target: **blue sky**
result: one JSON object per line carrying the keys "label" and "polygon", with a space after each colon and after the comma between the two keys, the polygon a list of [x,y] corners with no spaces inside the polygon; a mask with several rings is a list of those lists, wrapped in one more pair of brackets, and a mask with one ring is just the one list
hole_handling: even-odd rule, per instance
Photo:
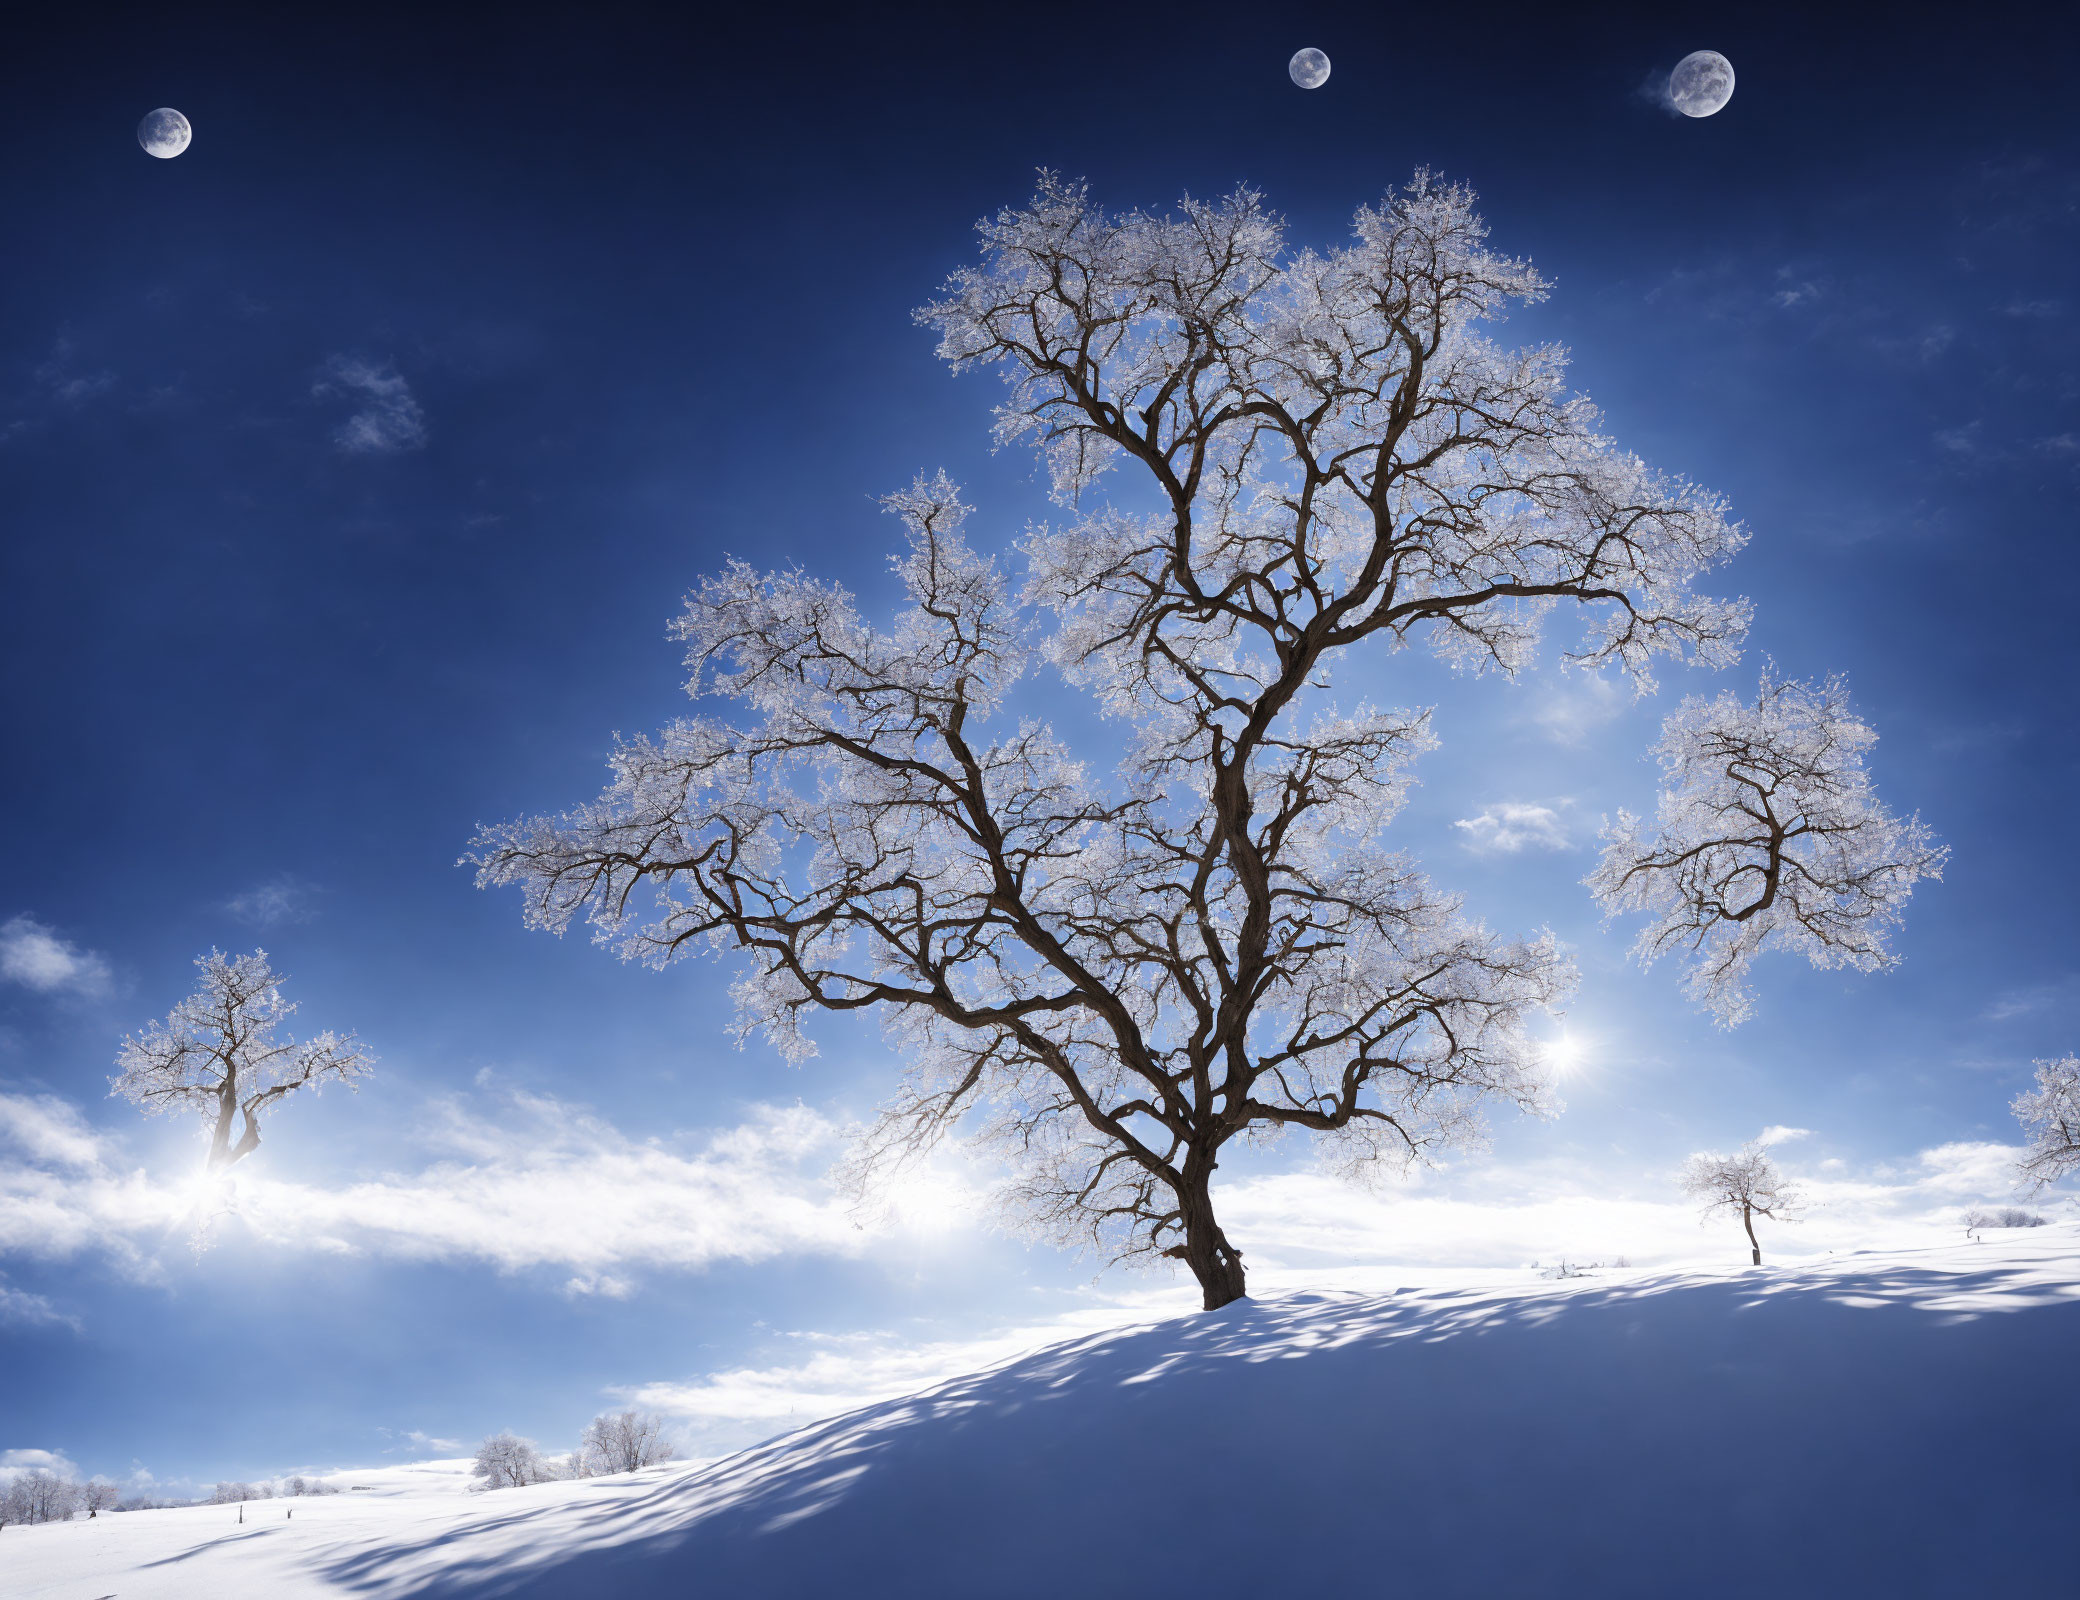
{"label": "blue sky", "polygon": [[[1867,979],[1761,963],[1759,1015],[1729,1036],[1683,1005],[1672,972],[1637,973],[1580,888],[1599,814],[1652,799],[1646,744],[1680,695],[1721,685],[1672,672],[1653,703],[1544,670],[1515,685],[1459,680],[1414,655],[1364,663],[1348,682],[1391,704],[1435,704],[1441,743],[1396,833],[1498,928],[1553,927],[1582,963],[1564,1118],[1497,1125],[1494,1152],[1380,1198],[1339,1191],[1284,1149],[1236,1178],[1230,1228],[1270,1273],[1512,1267],[1560,1252],[1670,1259],[1713,1247],[1673,1189],[1682,1156],[1774,1126],[1823,1203],[1792,1248],[1925,1237],[1964,1200],[2004,1195],[2001,1147],[2031,1059],[2080,1047],[2072,814],[2080,403],[2080,152],[2068,101],[2075,37],[2037,13],[1982,8],[1973,31],[1903,13],[1875,40],[1789,10],[1499,11],[1476,28],[1368,7],[1196,8],[1188,25],[1093,8],[1042,28],[926,10],[727,19],[599,8],[571,12],[99,15],[19,28],[1,65],[0,635],[7,855],[0,872],[0,1365],[0,1451],[58,1451],[87,1471],[171,1485],[440,1450],[507,1426],[562,1444],[601,1406],[631,1394],[672,1409],[690,1448],[721,1448],[850,1398],[1178,1295],[988,1231],[976,1172],[952,1154],[880,1224],[856,1227],[821,1176],[893,1075],[872,1028],[822,1027],[823,1056],[798,1070],[723,1036],[725,969],[651,973],[537,934],[454,864],[475,825],[588,798],[613,731],[650,729],[685,704],[665,619],[725,555],[802,564],[885,601],[894,533],[872,498],[941,465],[967,486],[979,539],[1008,541],[1047,504],[1026,457],[988,452],[989,385],[948,377],[908,315],[972,249],[971,222],[1059,167],[1120,207],[1258,184],[1304,243],[1335,244],[1353,208],[1427,164],[1477,187],[1499,246],[1532,257],[1556,289],[1507,331],[1562,342],[1621,442],[1726,494],[1755,537],[1722,585],[1757,605],[1743,687],[1763,654],[1800,677],[1841,671],[1881,737],[1873,767],[1891,805],[1922,812],[1954,850],[1947,878],[1916,895],[1898,973]],[[367,1086],[285,1109],[206,1254],[189,1248],[177,1204],[200,1158],[193,1134],[105,1098],[117,1040],[170,1009],[206,948],[270,950],[311,1028],[356,1029],[382,1058]],[[1668,116],[1639,87],[1700,46],[1734,60],[1736,98],[1706,122]],[[160,104],[194,120],[192,150],[154,162],[130,130]],[[1323,90],[1297,91],[1283,64],[1310,43],[1335,62]],[[1086,742],[1106,737],[1082,706],[1044,689],[1034,702]]]}

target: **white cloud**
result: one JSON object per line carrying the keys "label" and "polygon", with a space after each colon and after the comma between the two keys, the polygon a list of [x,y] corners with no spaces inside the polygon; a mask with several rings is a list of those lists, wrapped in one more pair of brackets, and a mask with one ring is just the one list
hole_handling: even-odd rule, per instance
{"label": "white cloud", "polygon": [[1672,65],[1658,65],[1650,69],[1633,91],[1631,97],[1641,103],[1653,107],[1672,119],[1682,120],[1683,114],[1675,106],[1669,87]]}
{"label": "white cloud", "polygon": [[19,1475],[43,1469],[65,1479],[77,1479],[80,1475],[76,1464],[61,1452],[35,1448],[0,1449],[0,1487],[9,1484]]}
{"label": "white cloud", "polygon": [[1453,827],[1463,832],[1462,844],[1469,850],[1486,855],[1519,853],[1527,849],[1565,850],[1571,842],[1559,811],[1546,805],[1506,802],[1492,805],[1473,818],[1455,820]]}
{"label": "white cloud", "polygon": [[316,398],[344,398],[360,407],[334,434],[334,442],[347,453],[390,453],[422,447],[428,438],[424,414],[404,377],[388,364],[379,365],[338,354],[326,363],[312,391]]}
{"label": "white cloud", "polygon": [[1550,741],[1570,748],[1585,745],[1591,732],[1622,715],[1634,698],[1608,677],[1575,675],[1567,679],[1549,683],[1535,697],[1528,717]]}
{"label": "white cloud", "polygon": [[634,1140],[586,1110],[543,1096],[507,1095],[495,1120],[455,1101],[437,1103],[422,1138],[434,1158],[424,1167],[329,1186],[244,1167],[214,1190],[192,1171],[154,1176],[128,1163],[118,1140],[94,1131],[72,1107],[51,1097],[0,1095],[0,1253],[51,1259],[100,1252],[142,1275],[157,1276],[160,1250],[210,1218],[231,1218],[249,1238],[274,1249],[427,1261],[478,1260],[508,1271],[559,1269],[566,1294],[627,1295],[641,1269],[695,1269],[721,1261],[750,1262],[787,1254],[857,1254],[889,1232],[928,1233],[949,1226],[944,1191],[915,1186],[899,1191],[886,1228],[862,1229],[825,1175],[844,1147],[844,1127],[804,1107],[760,1107],[740,1126],[691,1138]]}
{"label": "white cloud", "polygon": [[1805,1128],[1782,1125],[1771,1125],[1764,1128],[1758,1137],[1758,1142],[1766,1146],[1808,1138],[1813,1131]]}
{"label": "white cloud", "polygon": [[16,1289],[0,1277],[0,1326],[36,1327],[41,1326],[67,1326],[78,1332],[82,1327],[79,1317],[60,1311],[46,1296]]}
{"label": "white cloud", "polygon": [[401,1450],[409,1450],[422,1454],[446,1455],[464,1448],[461,1440],[437,1437],[417,1429],[400,1431],[388,1428],[379,1428],[379,1432],[390,1438],[399,1439],[401,1444],[384,1453],[393,1454]]}
{"label": "white cloud", "polygon": [[2006,1022],[2048,1011],[2071,1011],[2080,1000],[2080,976],[2070,974],[2051,982],[2005,991],[1982,1011],[1982,1020],[1997,1023]]}
{"label": "white cloud", "polygon": [[1962,426],[1934,431],[1932,437],[1937,446],[1948,453],[1961,458],[1978,458],[1986,453],[1981,442],[1982,424],[1975,421]]}
{"label": "white cloud", "polygon": [[1087,1303],[1029,1322],[952,1337],[921,1340],[906,1330],[874,1330],[847,1334],[797,1333],[782,1335],[783,1342],[805,1353],[760,1366],[741,1366],[682,1381],[659,1381],[609,1390],[616,1400],[662,1413],[679,1423],[674,1436],[696,1452],[729,1450],[781,1430],[883,1400],[895,1398],[1029,1354],[1035,1348],[1188,1311],[1200,1303],[1196,1289],[1141,1279]]}
{"label": "white cloud", "polygon": [[0,977],[41,993],[73,992],[84,995],[97,994],[106,988],[111,972],[101,955],[80,948],[26,914],[19,914],[0,925]]}
{"label": "white cloud", "polygon": [[283,874],[252,887],[224,902],[223,909],[242,922],[259,928],[311,921],[317,914],[311,902],[317,892],[316,887],[289,874]]}
{"label": "white cloud", "polygon": [[54,398],[66,406],[76,408],[106,392],[115,385],[115,375],[107,371],[86,372],[79,370],[75,362],[76,348],[68,337],[61,336],[54,344],[50,358],[35,369],[34,376]]}
{"label": "white cloud", "polygon": [[630,1280],[610,1274],[579,1274],[565,1281],[563,1292],[568,1299],[592,1296],[616,1300],[628,1299],[634,1294],[635,1286]]}

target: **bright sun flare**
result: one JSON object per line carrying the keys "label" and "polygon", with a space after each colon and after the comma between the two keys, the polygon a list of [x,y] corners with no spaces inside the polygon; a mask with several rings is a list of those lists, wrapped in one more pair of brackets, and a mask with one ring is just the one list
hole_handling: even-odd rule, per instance
{"label": "bright sun flare", "polygon": [[1565,1079],[1582,1072],[1589,1058],[1590,1041],[1582,1036],[1564,1032],[1541,1043],[1541,1059],[1557,1079]]}

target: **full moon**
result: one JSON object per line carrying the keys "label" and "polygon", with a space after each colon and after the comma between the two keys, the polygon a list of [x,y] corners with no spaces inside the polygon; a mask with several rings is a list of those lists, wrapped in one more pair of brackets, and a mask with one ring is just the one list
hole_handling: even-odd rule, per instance
{"label": "full moon", "polygon": [[142,119],[137,129],[138,143],[148,154],[161,159],[172,159],[187,149],[192,140],[192,128],[187,118],[179,111],[169,107],[162,107],[151,112]]}
{"label": "full moon", "polygon": [[1289,75],[1295,84],[1304,89],[1317,89],[1328,80],[1332,66],[1327,55],[1319,48],[1307,47],[1295,53],[1289,63]]}
{"label": "full moon", "polygon": [[1671,73],[1668,88],[1670,101],[1679,112],[1694,119],[1714,115],[1731,100],[1735,84],[1734,68],[1728,59],[1715,51],[1699,50],[1683,58]]}

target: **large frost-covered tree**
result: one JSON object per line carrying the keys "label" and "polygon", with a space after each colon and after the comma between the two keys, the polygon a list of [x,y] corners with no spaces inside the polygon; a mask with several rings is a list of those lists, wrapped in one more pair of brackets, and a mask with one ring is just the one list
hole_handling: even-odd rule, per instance
{"label": "large frost-covered tree", "polygon": [[2070,1056],[2036,1062],[2036,1089],[2018,1096],[2011,1106],[2030,1140],[2019,1170],[2024,1183],[2037,1190],[2080,1170],[2080,1057]]}
{"label": "large frost-covered tree", "polygon": [[[955,369],[995,368],[1009,381],[996,436],[1039,450],[1064,517],[1025,538],[1023,584],[965,538],[967,509],[943,474],[888,498],[907,535],[895,565],[908,599],[884,629],[835,584],[734,562],[693,591],[679,620],[694,698],[735,704],[618,745],[601,799],[565,815],[484,828],[471,849],[483,883],[519,885],[531,924],[561,932],[581,917],[624,954],[661,966],[705,949],[743,953],[739,1021],[798,1057],[810,1013],[876,1010],[910,1065],[863,1149],[869,1166],[915,1154],[965,1118],[1013,1161],[1009,1197],[1029,1220],[1117,1257],[1181,1258],[1215,1307],[1245,1292],[1242,1256],[1215,1217],[1212,1178],[1230,1144],[1303,1130],[1351,1169],[1396,1167],[1479,1137],[1482,1105],[1551,1106],[1527,1020],[1568,994],[1573,972],[1551,938],[1492,934],[1382,838],[1432,737],[1428,712],[1329,698],[1353,651],[1425,644],[1470,671],[1518,672],[1556,607],[1583,621],[1567,660],[1649,686],[1659,657],[1723,665],[1736,658],[1748,608],[1692,589],[1744,542],[1715,495],[1657,473],[1603,435],[1554,346],[1504,349],[1485,328],[1546,288],[1529,264],[1494,252],[1467,190],[1419,175],[1406,190],[1359,210],[1343,249],[1294,249],[1254,191],[1158,213],[1107,214],[1078,186],[1044,174],[1035,198],[980,224],[982,258],[920,313]],[[1120,723],[1123,760],[1088,764],[1045,723],[999,715],[1015,682],[1040,662]],[[1687,904],[1706,892],[1639,835],[1626,893],[1665,883]],[[1790,939],[1785,921],[1753,918],[1755,943]]]}
{"label": "large frost-covered tree", "polygon": [[[303,1042],[277,1036],[277,1031],[297,1007],[282,996],[283,976],[272,971],[264,951],[233,957],[213,949],[194,963],[202,975],[196,991],[178,1003],[168,1017],[123,1040],[116,1059],[120,1071],[111,1088],[150,1114],[200,1114],[210,1126],[209,1170],[227,1169],[260,1146],[260,1115],[289,1095],[305,1088],[317,1093],[328,1081],[351,1086],[370,1069],[374,1057],[357,1039],[324,1031]],[[242,1117],[244,1127],[235,1144],[231,1135]]]}

